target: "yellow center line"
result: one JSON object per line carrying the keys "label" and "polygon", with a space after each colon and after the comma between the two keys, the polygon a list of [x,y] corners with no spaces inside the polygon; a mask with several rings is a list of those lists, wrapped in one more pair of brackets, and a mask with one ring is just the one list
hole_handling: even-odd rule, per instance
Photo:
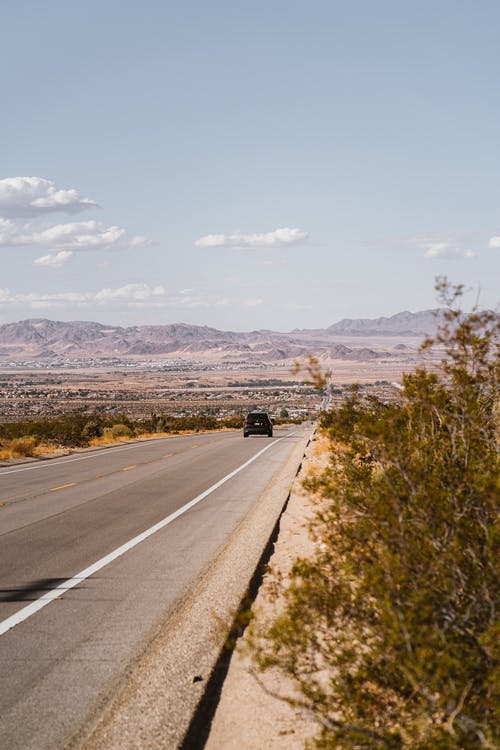
{"label": "yellow center line", "polygon": [[137,468],[136,464],[135,465],[129,466],[122,468],[122,471],[128,471]]}
{"label": "yellow center line", "polygon": [[173,454],[172,453],[168,453],[164,455],[164,458],[168,458],[173,456]]}
{"label": "yellow center line", "polygon": [[71,482],[71,483],[64,484],[60,486],[55,487],[50,489],[50,491],[57,491],[66,488],[74,486],[78,483],[74,482]]}

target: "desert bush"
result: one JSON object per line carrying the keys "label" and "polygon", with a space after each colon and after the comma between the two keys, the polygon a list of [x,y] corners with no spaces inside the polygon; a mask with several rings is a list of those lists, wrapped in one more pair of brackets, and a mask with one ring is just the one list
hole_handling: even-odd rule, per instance
{"label": "desert bush", "polygon": [[148,433],[161,432],[163,431],[162,426],[162,419],[161,415],[152,412],[149,418],[142,420],[141,425],[141,430]]}
{"label": "desert bush", "polygon": [[11,441],[8,447],[13,457],[29,457],[35,455],[35,450],[40,441],[37,438],[32,436],[26,436],[24,437],[16,438]]}
{"label": "desert bush", "polygon": [[112,416],[92,415],[81,413],[75,413],[44,420],[26,420],[10,423],[0,423],[0,441],[6,442],[23,437],[33,437],[40,442],[59,446],[72,447],[85,446],[97,438],[105,436],[112,440],[122,437],[130,437],[147,432],[172,432],[216,430],[222,427],[241,428],[243,418],[236,416],[218,420],[213,415],[202,414],[180,417],[152,414],[149,418],[142,420],[134,420],[125,414],[117,414]]}
{"label": "desert bush", "polygon": [[238,429],[242,428],[244,418],[241,416],[233,416],[231,417],[227,417],[218,421],[217,424],[218,427],[222,427],[228,429]]}
{"label": "desert bush", "polygon": [[324,415],[322,426],[331,443],[331,459],[326,471],[305,484],[322,498],[311,530],[317,545],[313,558],[296,560],[283,593],[284,605],[274,620],[261,627],[253,626],[251,639],[259,668],[279,667],[294,679],[298,692],[287,699],[309,713],[321,728],[313,743],[316,748],[343,750],[390,748],[397,750],[475,750],[498,747],[500,720],[499,667],[500,548],[500,465],[493,405],[499,394],[500,359],[498,318],[489,313],[463,314],[458,307],[461,291],[440,281],[439,290],[449,307],[435,339],[447,353],[437,374],[421,369],[404,377],[400,404],[386,405],[375,399],[363,403],[355,391],[344,405]]}
{"label": "desert bush", "polygon": [[118,423],[113,425],[110,431],[111,435],[114,439],[124,437],[128,438],[133,437],[133,431],[129,426],[122,423]]}
{"label": "desert bush", "polygon": [[70,447],[86,444],[86,440],[82,435],[83,429],[90,419],[86,415],[78,413],[59,416],[51,419],[39,420],[24,420],[17,422],[0,424],[0,437],[10,439],[26,436],[36,436],[43,442]]}
{"label": "desert bush", "polygon": [[91,440],[95,438],[101,437],[103,433],[103,428],[101,420],[95,419],[91,419],[83,425],[81,433],[82,442],[83,441],[87,443]]}

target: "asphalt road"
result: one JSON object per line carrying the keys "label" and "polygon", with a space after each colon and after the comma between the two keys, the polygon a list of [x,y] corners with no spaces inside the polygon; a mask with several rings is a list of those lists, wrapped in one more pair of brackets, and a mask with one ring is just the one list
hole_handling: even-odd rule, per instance
{"label": "asphalt road", "polygon": [[275,431],[275,438],[255,437],[245,440],[239,431],[161,439],[0,469],[0,748],[41,750],[62,747],[91,712],[95,712],[152,638],[214,558],[289,457],[307,428]]}

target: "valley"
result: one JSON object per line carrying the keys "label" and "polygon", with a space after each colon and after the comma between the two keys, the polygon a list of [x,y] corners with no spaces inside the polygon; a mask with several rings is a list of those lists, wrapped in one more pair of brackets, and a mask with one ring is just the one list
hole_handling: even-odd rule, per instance
{"label": "valley", "polygon": [[122,328],[78,321],[69,323],[35,319],[0,326],[0,421],[39,419],[74,413],[109,415],[124,414],[141,420],[157,413],[180,417],[205,413],[221,419],[235,415],[240,416],[252,409],[265,409],[277,418],[282,414],[298,418],[314,416],[320,409],[324,398],[307,380],[307,362],[310,355],[318,360],[322,369],[332,373],[330,380],[335,399],[342,398],[346,386],[358,382],[366,390],[385,399],[395,397],[401,374],[424,362],[432,366],[432,354],[421,354],[419,347],[425,332],[433,333],[434,311],[402,313],[387,319],[341,321],[327,329],[294,331],[290,333],[259,331],[248,333],[225,332],[203,326],[174,325]]}

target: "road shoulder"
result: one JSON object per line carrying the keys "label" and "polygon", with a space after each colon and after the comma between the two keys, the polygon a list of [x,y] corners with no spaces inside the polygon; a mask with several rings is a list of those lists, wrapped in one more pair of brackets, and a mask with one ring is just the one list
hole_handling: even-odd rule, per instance
{"label": "road shoulder", "polygon": [[[294,695],[294,688],[290,680],[277,670],[269,670],[264,674],[255,674],[255,668],[248,653],[247,640],[245,633],[237,642],[204,750],[253,750],[264,747],[268,750],[293,750],[303,748],[305,741],[317,733],[318,726],[300,710],[277,698],[276,695]],[[314,544],[308,533],[308,525],[316,507],[314,501],[302,488],[302,482],[309,473],[321,467],[327,454],[321,439],[314,438],[308,446],[301,468],[293,483],[287,506],[280,519],[279,533],[267,571],[252,608],[252,613],[258,624],[267,621],[279,609],[280,599],[276,602],[270,594],[280,575],[285,582],[293,561],[300,556],[304,557],[313,551]]]}
{"label": "road shoulder", "polygon": [[205,574],[186,597],[126,676],[111,701],[94,714],[80,732],[65,744],[65,748],[88,750],[125,750],[145,746],[150,750],[176,748],[180,746],[209,684],[228,632],[222,625],[231,623],[257,567],[286,501],[309,439],[308,432],[292,443],[287,460]]}

